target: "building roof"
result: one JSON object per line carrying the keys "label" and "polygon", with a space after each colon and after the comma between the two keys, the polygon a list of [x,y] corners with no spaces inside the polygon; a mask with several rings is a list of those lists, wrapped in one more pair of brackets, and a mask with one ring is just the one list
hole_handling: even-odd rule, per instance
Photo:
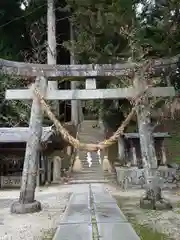
{"label": "building roof", "polygon": [[[169,133],[167,132],[155,132],[154,134],[153,132],[153,137],[156,138],[165,138],[170,137]],[[124,133],[124,136],[127,138],[139,138],[139,133]]]}
{"label": "building roof", "polygon": [[[30,135],[30,132],[28,127],[14,127],[12,128],[0,128],[0,143],[10,143],[27,142],[28,139]],[[52,128],[53,127],[43,127],[42,136],[41,140],[42,142],[46,142],[53,134],[54,132]]]}

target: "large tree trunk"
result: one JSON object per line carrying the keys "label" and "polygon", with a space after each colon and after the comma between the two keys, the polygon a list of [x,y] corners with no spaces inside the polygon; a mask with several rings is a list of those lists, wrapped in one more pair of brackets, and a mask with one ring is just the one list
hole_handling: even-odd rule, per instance
{"label": "large tree trunk", "polygon": [[[147,96],[144,96],[144,98],[141,104],[137,109],[137,118],[139,130],[141,150],[141,153],[144,166],[145,174],[144,174],[146,185],[146,190],[145,195],[141,197],[140,202],[140,206],[141,208],[160,209],[170,209],[173,207],[172,206],[169,201],[164,199],[162,196],[162,188],[163,184],[161,181],[160,177],[158,177],[156,173],[157,171],[157,161],[155,148],[154,143],[153,134],[151,126],[150,110],[149,101]],[[134,86],[140,90],[138,91],[142,91],[146,86],[146,80],[140,76],[140,78],[136,77],[134,81]]]}
{"label": "large tree trunk", "polygon": [[[30,121],[29,128],[29,135],[26,147],[25,157],[23,169],[22,181],[19,200],[18,202],[14,202],[11,207],[11,212],[14,213],[26,213],[40,211],[41,207],[40,203],[34,200],[36,184],[37,166],[39,158],[39,152],[41,148],[42,125],[43,113],[41,107],[41,105],[39,100],[35,95],[32,104]],[[38,88],[42,95],[44,95],[47,86],[45,77],[37,77],[35,83],[35,87]]]}
{"label": "large tree trunk", "polygon": [[[139,132],[140,142],[142,159],[144,163],[148,163],[147,164],[150,169],[150,170],[157,169],[157,161],[154,143],[153,134],[151,126],[150,110],[148,97],[146,96],[145,95],[144,99],[141,104],[137,109],[137,117]],[[134,80],[134,85],[138,90],[139,91],[143,91],[143,87],[144,89],[146,86],[146,84],[145,79],[141,79],[137,76]]]}
{"label": "large tree trunk", "polygon": [[[71,120],[74,125],[77,126],[82,119],[80,119],[79,114],[83,114],[82,113],[80,109],[80,100],[71,100]],[[74,46],[73,49],[71,51],[70,60],[70,64],[75,64],[76,62],[74,50]],[[70,23],[70,38],[72,42],[73,43],[74,40],[74,31],[72,23]],[[71,81],[71,89],[73,90],[77,88],[79,84],[77,81]],[[73,47],[73,44],[72,43],[72,45]]]}
{"label": "large tree trunk", "polygon": [[[48,1],[47,18],[47,22],[48,34],[47,32],[48,37],[47,56],[47,63],[50,65],[56,65],[57,61],[57,54],[56,45],[57,47],[56,38],[56,24],[55,5],[55,1],[53,0],[46,0]],[[58,82],[56,81],[49,81],[48,84],[48,88],[50,89],[54,89],[54,90],[58,89]],[[58,101],[54,101],[52,104],[53,111],[58,115],[59,115],[59,103]]]}
{"label": "large tree trunk", "polygon": [[137,115],[139,130],[140,141],[141,149],[141,153],[143,162],[148,164],[149,168],[153,170],[153,169],[157,169],[157,161],[154,143],[153,134],[151,126],[151,123],[149,111],[146,107],[145,103],[142,105],[141,105],[137,111]]}

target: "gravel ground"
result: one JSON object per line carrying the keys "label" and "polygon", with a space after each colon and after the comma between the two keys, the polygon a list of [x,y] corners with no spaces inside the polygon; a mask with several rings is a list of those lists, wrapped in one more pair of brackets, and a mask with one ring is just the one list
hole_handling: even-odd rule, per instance
{"label": "gravel ground", "polygon": [[62,186],[63,187],[58,187],[54,188],[54,187],[42,190],[43,191],[36,194],[36,200],[39,200],[42,204],[43,210],[39,213],[20,215],[14,215],[10,213],[10,204],[19,196],[19,191],[1,191],[0,194],[0,240],[18,240],[22,239],[26,240],[39,240],[52,239],[53,233],[54,233],[60,219],[62,217],[71,194],[70,188]]}
{"label": "gravel ground", "polygon": [[140,209],[139,204],[139,200],[142,195],[144,191],[145,190],[138,189],[140,190],[134,190],[130,189],[126,192],[122,191],[119,187],[110,185],[106,185],[105,187],[111,194],[112,195],[121,201],[122,201],[122,211],[126,212],[128,214],[134,215],[139,223],[144,225],[148,225],[153,229],[155,229],[162,233],[166,234],[168,236],[172,239],[180,239],[180,196],[174,191],[168,190],[170,191],[164,191],[162,195],[169,199],[170,199],[174,207],[173,210],[163,211],[146,210]]}

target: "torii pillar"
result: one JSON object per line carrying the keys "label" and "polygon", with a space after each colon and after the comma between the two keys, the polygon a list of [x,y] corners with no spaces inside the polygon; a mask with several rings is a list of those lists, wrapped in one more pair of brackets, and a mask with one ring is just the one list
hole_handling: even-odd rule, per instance
{"label": "torii pillar", "polygon": [[[37,212],[41,210],[41,203],[35,200],[35,194],[37,170],[38,161],[39,155],[42,132],[42,125],[43,113],[41,109],[41,105],[39,99],[35,96],[34,96],[31,110],[31,114],[29,128],[29,137],[27,142],[25,155],[23,171],[21,187],[19,200],[14,202],[11,206],[11,213],[21,214]],[[43,96],[47,85],[45,77],[37,77],[34,86],[39,89]]]}

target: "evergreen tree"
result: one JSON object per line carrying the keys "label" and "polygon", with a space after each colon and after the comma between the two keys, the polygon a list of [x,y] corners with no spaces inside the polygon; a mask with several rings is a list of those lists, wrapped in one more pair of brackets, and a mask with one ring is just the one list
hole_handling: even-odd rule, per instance
{"label": "evergreen tree", "polygon": [[[132,39],[134,42],[136,29],[138,23],[136,15],[136,10],[138,2],[137,0],[123,0],[103,1],[99,0],[95,1],[91,0],[85,1],[74,1],[68,0],[68,9],[72,10],[71,20],[75,28],[76,38],[73,44],[75,47],[75,52],[80,63],[97,63],[101,64],[122,62],[127,61],[132,54]],[[102,101],[87,101],[86,105],[89,110],[95,112],[98,116],[101,111],[101,115],[108,125],[116,128],[124,118],[122,112],[126,109],[127,112],[130,106],[129,101],[125,100],[121,100],[117,101],[113,100],[106,100]],[[116,78],[111,81],[101,81],[98,86],[102,88],[110,87],[117,88],[117,86],[121,87],[129,85],[129,79],[125,77],[121,78]],[[64,44],[67,48],[71,49],[71,42]]]}
{"label": "evergreen tree", "polygon": [[[80,63],[114,63],[126,61],[131,58],[137,61],[147,59],[176,55],[179,51],[179,46],[180,32],[178,28],[179,18],[179,0],[164,1],[166,0],[156,1],[155,4],[150,1],[142,0],[123,0],[103,1],[99,0],[95,1],[91,0],[85,1],[71,0],[67,0],[68,5],[67,9],[71,12],[71,20],[75,27],[76,35],[76,39],[73,44]],[[118,119],[122,114],[121,110],[127,110],[129,106],[129,102],[125,100],[117,101],[111,101],[100,101],[88,102],[87,106],[98,114],[96,110],[101,108],[105,118],[112,114],[110,122],[114,119]],[[116,79],[107,84],[116,88],[117,86],[122,87],[129,84],[128,79]],[[179,81],[177,81],[177,73],[175,76],[171,76],[171,80],[179,89]],[[66,43],[65,46],[71,50],[71,43]],[[107,87],[105,80],[101,85],[101,87]],[[114,116],[116,111],[116,118]]]}
{"label": "evergreen tree", "polygon": [[[156,0],[154,5],[151,1],[143,0],[114,0],[110,1],[94,0],[81,1],[77,0],[66,0],[66,5],[62,0],[57,0],[56,7],[62,10],[69,12],[69,18],[72,22],[75,28],[75,52],[79,63],[117,63],[127,61],[132,55],[132,50],[136,59],[150,58],[176,55],[179,51],[180,28],[178,28],[180,21],[179,13],[180,3],[178,0]],[[41,22],[43,38],[41,35],[38,41],[42,47],[42,51],[46,54],[46,45],[44,44],[46,39],[46,10],[47,6],[45,0],[37,1],[31,1],[26,10],[22,10],[20,6],[23,0],[8,0],[0,2],[0,31],[1,35],[0,46],[0,57],[7,59],[19,60],[23,61],[26,53],[28,52],[28,60],[34,59],[34,48],[36,43],[32,44],[32,40],[31,36],[37,34],[37,28],[34,28],[34,23]],[[118,122],[115,125],[119,124],[119,118],[122,118],[122,112],[126,113],[130,106],[129,102],[126,100],[115,101],[110,100],[106,101],[88,101],[87,107],[96,114],[103,113],[104,119],[112,115],[111,121],[118,118]],[[4,113],[9,114],[8,119],[10,119],[11,114],[10,110],[6,111],[4,108],[7,102],[3,100],[4,96],[4,89],[21,86],[26,83],[21,80],[11,80],[3,76],[3,81],[0,81],[0,86],[1,98],[0,107],[4,112],[0,119],[4,119]],[[115,88],[118,86],[123,87],[129,85],[130,83],[128,78],[117,78],[111,81],[101,81],[99,87],[104,88],[108,86]],[[180,89],[180,84],[178,72],[171,74],[170,79],[176,89]],[[71,51],[72,42],[64,42],[64,46]],[[18,118],[13,120],[14,124],[18,122]],[[16,111],[18,117],[19,110],[19,106]],[[1,120],[3,125],[7,121]],[[19,105],[14,102],[15,107]],[[43,60],[38,58],[39,62]],[[114,117],[115,112],[117,117]]]}

